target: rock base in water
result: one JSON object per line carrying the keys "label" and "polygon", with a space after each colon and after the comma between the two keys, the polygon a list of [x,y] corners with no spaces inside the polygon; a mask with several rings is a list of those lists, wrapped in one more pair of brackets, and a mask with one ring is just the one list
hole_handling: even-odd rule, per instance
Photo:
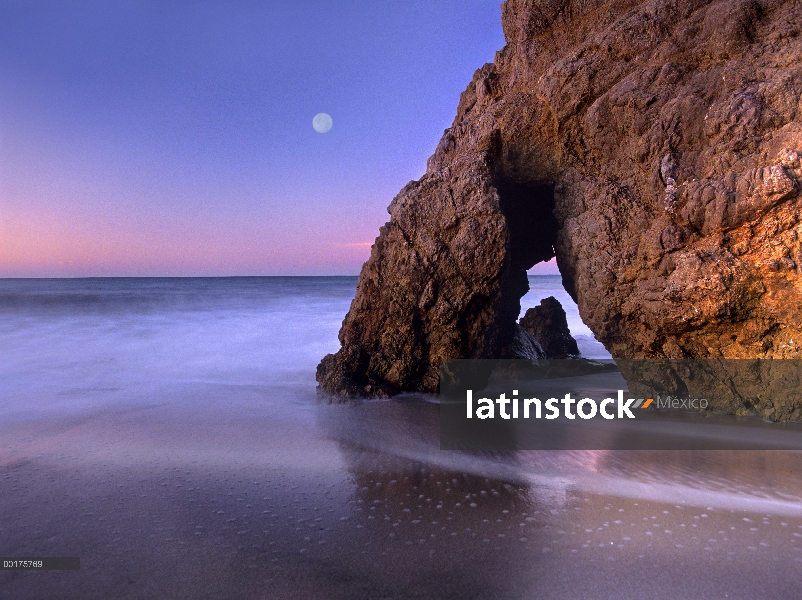
{"label": "rock base in water", "polygon": [[576,341],[571,335],[568,327],[566,314],[559,301],[552,297],[547,297],[541,301],[539,306],[528,309],[524,316],[519,322],[520,326],[538,342],[543,351],[546,358],[559,359],[575,357],[580,354]]}

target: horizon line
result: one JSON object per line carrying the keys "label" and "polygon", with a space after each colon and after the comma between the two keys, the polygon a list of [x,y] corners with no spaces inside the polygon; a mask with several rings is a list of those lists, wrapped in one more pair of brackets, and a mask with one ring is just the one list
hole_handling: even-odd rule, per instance
{"label": "horizon line", "polygon": [[[324,277],[333,278],[337,277],[340,278],[359,277],[359,274],[352,274],[310,275],[305,275],[98,275],[76,276],[0,276],[0,280],[10,280],[17,279],[22,280],[51,279],[186,279],[211,278],[221,279],[244,278],[317,278]],[[527,273],[527,277],[561,277],[560,273],[549,274],[531,273]]]}

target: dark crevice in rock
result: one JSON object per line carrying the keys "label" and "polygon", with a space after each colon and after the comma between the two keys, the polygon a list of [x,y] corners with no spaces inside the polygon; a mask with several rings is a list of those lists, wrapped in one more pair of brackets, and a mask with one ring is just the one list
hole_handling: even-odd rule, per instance
{"label": "dark crevice in rock", "polygon": [[554,186],[550,184],[534,183],[521,183],[508,179],[499,179],[494,183],[499,195],[501,209],[506,219],[510,237],[510,255],[513,267],[526,271],[539,262],[547,261],[554,257],[554,247],[557,237],[558,224],[554,216]]}
{"label": "dark crevice in rock", "polygon": [[501,211],[505,218],[509,237],[506,272],[502,277],[497,309],[503,329],[501,340],[505,347],[499,354],[503,357],[517,354],[510,348],[522,346],[515,341],[522,333],[518,331],[517,320],[521,310],[520,298],[529,291],[527,271],[537,263],[550,260],[554,255],[558,224],[554,216],[554,188],[552,184],[536,183],[522,183],[505,177],[497,177],[495,184]]}

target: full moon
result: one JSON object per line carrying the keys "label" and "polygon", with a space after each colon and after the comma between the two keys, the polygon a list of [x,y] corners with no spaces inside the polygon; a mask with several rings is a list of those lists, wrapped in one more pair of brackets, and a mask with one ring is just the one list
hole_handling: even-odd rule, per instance
{"label": "full moon", "polygon": [[318,113],[313,119],[313,128],[319,133],[326,133],[332,128],[333,122],[331,117],[326,113]]}

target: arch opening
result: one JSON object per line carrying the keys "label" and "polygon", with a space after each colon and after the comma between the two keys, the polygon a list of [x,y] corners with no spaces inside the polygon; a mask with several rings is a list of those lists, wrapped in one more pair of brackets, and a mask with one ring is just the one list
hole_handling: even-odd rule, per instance
{"label": "arch opening", "polygon": [[501,320],[502,346],[507,347],[516,337],[521,306],[520,300],[529,290],[528,270],[537,263],[547,261],[555,256],[555,247],[559,226],[554,214],[555,201],[553,184],[546,182],[521,182],[502,177],[497,180],[495,186],[499,196],[500,209],[506,220],[509,235],[507,264],[502,275],[502,284],[498,308]]}

